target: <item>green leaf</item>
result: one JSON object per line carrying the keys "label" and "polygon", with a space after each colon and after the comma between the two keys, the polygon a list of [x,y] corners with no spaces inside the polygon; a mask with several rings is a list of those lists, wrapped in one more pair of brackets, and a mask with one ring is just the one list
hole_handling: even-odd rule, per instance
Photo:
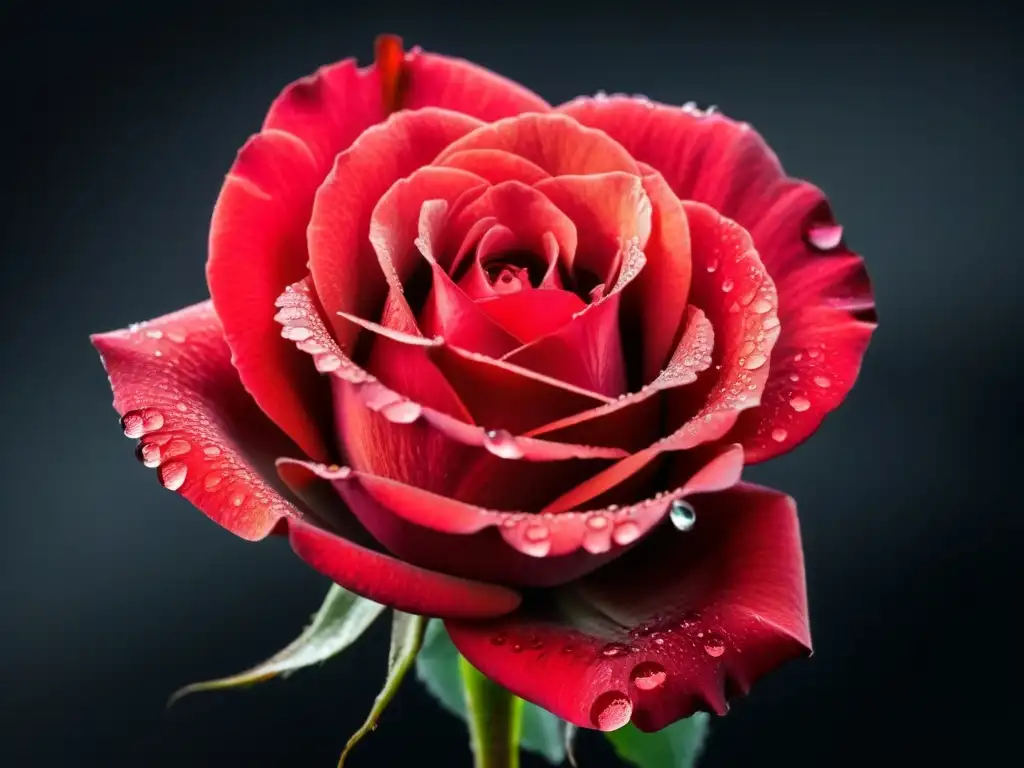
{"label": "green leaf", "polygon": [[[417,677],[427,689],[449,712],[466,721],[466,702],[459,667],[460,654],[451,642],[441,620],[430,620],[423,646],[417,659],[416,668]],[[563,723],[558,717],[528,702],[524,702],[522,712],[521,747],[542,756],[556,766],[564,761],[565,755]]]}
{"label": "green leaf", "polygon": [[376,728],[380,716],[397,691],[421,647],[427,620],[423,617],[395,610],[393,616],[391,640],[388,663],[388,674],[384,686],[378,695],[365,722],[348,741],[339,759],[338,768],[342,768],[347,756],[355,745],[367,734]]}
{"label": "green leaf", "polygon": [[381,605],[354,594],[337,585],[331,585],[323,603],[310,624],[295,641],[267,660],[243,672],[227,677],[191,684],[180,689],[171,696],[168,707],[190,693],[248,686],[322,662],[342,651],[358,639],[384,609]]}
{"label": "green leaf", "polygon": [[640,768],[691,768],[697,763],[707,734],[709,717],[706,713],[699,713],[653,733],[645,733],[638,730],[631,723],[617,730],[604,733],[621,759]]}

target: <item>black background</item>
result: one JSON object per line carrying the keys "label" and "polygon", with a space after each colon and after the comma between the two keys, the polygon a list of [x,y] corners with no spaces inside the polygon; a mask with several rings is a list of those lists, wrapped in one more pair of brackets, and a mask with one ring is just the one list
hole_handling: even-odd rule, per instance
{"label": "black background", "polygon": [[[110,391],[86,333],[123,326],[203,299],[207,221],[224,172],[280,87],[324,63],[354,54],[368,61],[375,33],[395,30],[411,44],[472,59],[530,86],[553,103],[598,90],[636,92],[677,105],[692,98],[755,124],[794,174],[812,179],[830,193],[850,243],[865,255],[876,287],[881,323],[857,389],[809,445],[748,474],[796,495],[801,507],[816,655],[773,674],[715,724],[704,766],[998,765],[1008,763],[1017,668],[1019,505],[1012,496],[1024,324],[1021,307],[1021,62],[1013,47],[1020,31],[1014,12],[972,3],[958,11],[840,4],[674,3],[648,10],[637,4],[455,9],[427,1],[411,9],[392,3],[290,2],[274,6],[183,3],[5,3],[0,9],[3,215],[2,531],[0,657],[0,764],[15,766],[328,766],[371,705],[387,656],[383,624],[355,650],[320,669],[244,692],[199,695],[165,711],[166,695],[181,684],[234,671],[269,654],[295,635],[318,604],[327,584],[278,541],[252,546],[217,528],[138,465],[110,407]],[[410,683],[350,764],[469,766],[463,728]],[[585,767],[613,764],[596,736],[581,748]]]}

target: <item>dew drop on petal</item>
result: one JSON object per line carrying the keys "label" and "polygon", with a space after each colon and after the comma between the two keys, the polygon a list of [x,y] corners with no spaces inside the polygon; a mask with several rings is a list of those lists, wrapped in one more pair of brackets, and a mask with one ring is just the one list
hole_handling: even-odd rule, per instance
{"label": "dew drop on petal", "polygon": [[187,473],[187,466],[182,462],[173,461],[163,465],[159,468],[158,473],[159,479],[163,486],[169,490],[175,491],[181,488],[185,481]]}
{"label": "dew drop on petal", "polygon": [[800,381],[799,380],[800,378],[798,374],[794,373],[789,374],[789,380],[795,383]]}
{"label": "dew drop on petal", "polygon": [[843,230],[842,226],[833,224],[834,225],[820,225],[814,226],[808,229],[807,236],[808,242],[816,248],[825,251],[831,250],[835,248],[840,244],[843,234]]}
{"label": "dew drop on petal", "polygon": [[743,364],[743,367],[748,370],[756,370],[762,366],[767,362],[767,357],[760,353],[756,353],[749,356]]}
{"label": "dew drop on petal", "polygon": [[155,468],[159,466],[162,460],[160,446],[155,443],[140,443],[136,449],[136,456],[143,465],[148,468]]}
{"label": "dew drop on petal", "polygon": [[516,442],[515,438],[507,430],[490,430],[485,433],[484,447],[491,453],[499,458],[510,459],[519,459],[523,457],[523,452]]}
{"label": "dew drop on petal", "polygon": [[586,521],[586,526],[592,530],[597,531],[603,530],[607,528],[609,524],[608,518],[603,515],[597,514],[588,517]]}
{"label": "dew drop on petal", "polygon": [[721,289],[724,293],[728,293],[733,290],[734,286],[734,282],[730,279],[726,279],[721,285]]}
{"label": "dew drop on petal", "polygon": [[623,546],[627,545],[635,541],[639,538],[641,532],[638,524],[628,520],[618,524],[613,530],[612,537],[616,544]]}
{"label": "dew drop on petal", "polygon": [[133,438],[138,438],[148,433],[161,429],[164,425],[164,418],[161,412],[150,408],[130,411],[125,413],[121,420],[122,428],[126,437]]}
{"label": "dew drop on petal", "polygon": [[774,306],[771,301],[764,299],[757,299],[751,306],[752,311],[757,314],[764,314],[770,311]]}
{"label": "dew drop on petal", "polygon": [[810,402],[805,397],[793,397],[789,402],[790,406],[797,412],[802,412],[808,410],[810,407]]}
{"label": "dew drop on petal", "polygon": [[784,442],[788,438],[788,433],[786,429],[780,428],[774,428],[771,433],[771,438],[775,441],[780,443]]}
{"label": "dew drop on petal", "polygon": [[506,642],[506,638],[503,634],[498,634],[491,638],[491,643],[496,646],[503,646]]}
{"label": "dew drop on petal", "polygon": [[667,677],[667,673],[663,666],[655,662],[644,662],[634,667],[630,675],[631,682],[638,689],[644,691],[649,691],[660,687],[664,684]]}
{"label": "dew drop on petal", "polygon": [[208,446],[203,449],[204,454],[211,457],[215,457],[220,455],[221,451],[220,447],[214,446]]}
{"label": "dew drop on petal", "polygon": [[281,336],[285,339],[298,342],[309,339],[313,334],[312,330],[304,326],[285,326],[281,332]]}
{"label": "dew drop on petal", "polygon": [[816,385],[822,388],[828,388],[831,384],[831,380],[824,376],[815,376],[813,380]]}
{"label": "dew drop on petal", "polygon": [[615,730],[627,724],[632,716],[632,704],[629,698],[621,691],[607,691],[599,696],[593,703],[590,714],[591,721],[596,728],[603,731]]}
{"label": "dew drop on petal", "polygon": [[688,531],[694,526],[696,519],[696,513],[693,507],[689,504],[681,499],[677,499],[672,502],[669,516],[672,524],[678,531]]}
{"label": "dew drop on petal", "polygon": [[725,645],[721,638],[713,633],[708,633],[704,641],[704,651],[713,658],[717,658],[723,655],[725,651]]}
{"label": "dew drop on petal", "polygon": [[223,476],[217,472],[209,472],[204,478],[203,484],[206,491],[211,491],[217,487],[223,480]]}
{"label": "dew drop on petal", "polygon": [[385,406],[381,411],[382,415],[393,423],[408,424],[417,420],[421,414],[422,410],[420,405],[410,400],[401,400]]}

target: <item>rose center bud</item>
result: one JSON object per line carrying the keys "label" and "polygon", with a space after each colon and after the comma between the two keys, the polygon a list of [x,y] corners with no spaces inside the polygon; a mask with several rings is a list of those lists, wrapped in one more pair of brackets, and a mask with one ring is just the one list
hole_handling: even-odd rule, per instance
{"label": "rose center bud", "polygon": [[[500,254],[492,254],[490,258],[471,261],[457,278],[458,285],[472,299],[476,301],[536,289],[544,286],[548,265],[539,257],[526,251]],[[550,287],[561,287],[559,283],[551,283]]]}

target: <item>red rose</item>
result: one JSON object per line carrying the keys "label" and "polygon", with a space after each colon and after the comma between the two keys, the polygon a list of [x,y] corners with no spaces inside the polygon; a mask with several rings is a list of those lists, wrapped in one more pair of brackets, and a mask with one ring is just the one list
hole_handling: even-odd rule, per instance
{"label": "red rose", "polygon": [[697,710],[725,711],[726,697],[810,646],[801,546],[794,503],[777,491],[738,483],[742,467],[784,453],[808,437],[850,390],[874,325],[872,296],[861,259],[847,248],[824,195],[812,185],[786,177],[773,153],[749,126],[693,107],[671,107],[632,97],[580,98],[555,109],[524,88],[466,62],[402,48],[395,38],[381,38],[376,64],[361,69],[349,59],[290,85],[271,107],[262,130],[244,145],[225,181],[213,218],[207,272],[212,299],[131,329],[93,337],[110,376],[126,436],[139,439],[138,458],[220,525],[248,540],[283,532],[304,561],[355,593],[408,612],[443,617],[457,649],[490,678],[574,724],[608,730],[631,719],[643,730],[657,729]]}

